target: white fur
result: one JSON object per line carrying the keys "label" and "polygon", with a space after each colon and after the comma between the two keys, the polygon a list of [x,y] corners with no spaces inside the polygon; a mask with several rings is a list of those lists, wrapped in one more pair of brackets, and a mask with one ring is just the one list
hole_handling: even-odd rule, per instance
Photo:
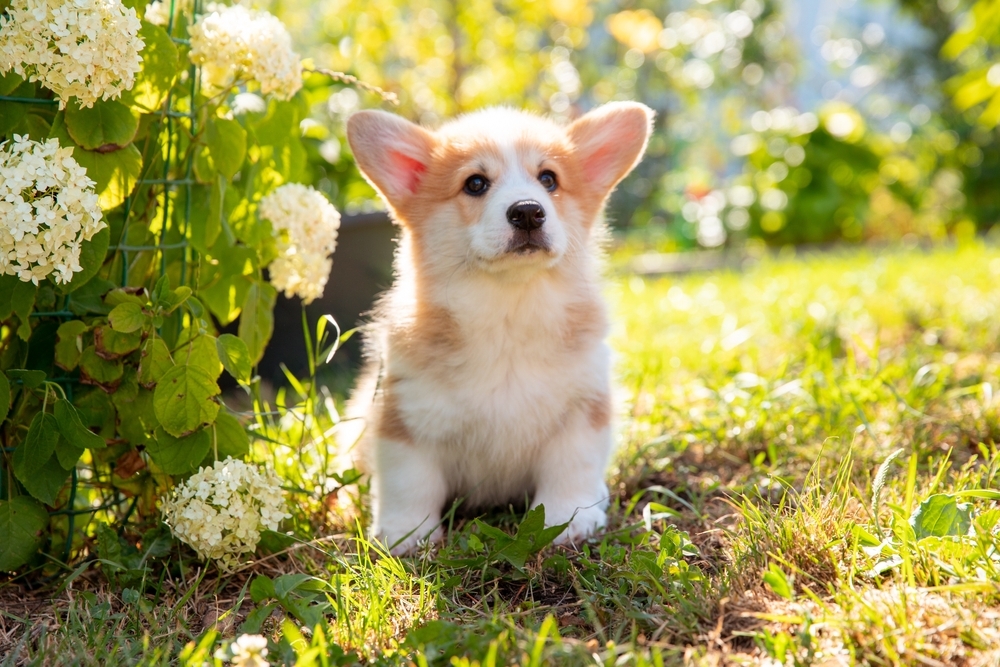
{"label": "white fur", "polygon": [[[610,354],[602,330],[579,346],[566,346],[567,322],[574,304],[592,307],[600,327],[604,321],[600,292],[597,245],[592,236],[603,228],[594,221],[582,221],[572,200],[561,207],[574,219],[562,220],[549,193],[539,183],[537,170],[545,157],[542,151],[526,160],[514,150],[514,141],[545,132],[547,121],[509,110],[490,110],[457,121],[436,133],[444,141],[461,141],[463,136],[489,139],[498,150],[479,157],[474,170],[489,174],[492,181],[480,218],[463,221],[453,201],[443,201],[421,225],[424,246],[433,249],[431,261],[417,265],[413,233],[405,223],[396,262],[397,279],[371,332],[375,350],[369,380],[392,378],[393,399],[410,438],[397,440],[377,436],[372,428],[381,405],[381,389],[366,397],[359,391],[353,403],[368,416],[369,430],[361,448],[372,475],[373,535],[400,553],[410,552],[422,538],[438,539],[442,536],[441,513],[450,499],[460,497],[475,508],[531,497],[531,506],[545,505],[547,525],[570,522],[556,542],[576,543],[604,527],[608,495],[604,474],[613,448],[607,420],[595,426],[587,411],[588,400],[611,395]],[[419,306],[429,304],[448,312],[461,341],[432,369],[400,334],[414,317]],[[548,213],[542,229],[549,251],[518,255],[507,251],[514,231],[506,219],[506,208],[523,198],[537,200]],[[381,162],[358,160],[397,212],[406,205],[379,171]],[[348,131],[357,155],[363,148]]]}

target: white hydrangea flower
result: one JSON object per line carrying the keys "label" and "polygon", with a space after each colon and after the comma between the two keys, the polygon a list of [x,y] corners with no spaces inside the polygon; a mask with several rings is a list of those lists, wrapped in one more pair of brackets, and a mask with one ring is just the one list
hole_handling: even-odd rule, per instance
{"label": "white hydrangea flower", "polygon": [[168,3],[156,0],[145,7],[144,19],[148,22],[160,26],[168,26],[171,17]]}
{"label": "white hydrangea flower", "polygon": [[0,142],[0,274],[16,275],[20,280],[36,284],[51,273],[56,283],[67,283],[83,268],[79,265],[81,244],[106,226],[92,180],[72,156],[73,148],[61,148],[55,138],[42,143],[34,141],[25,136],[14,135],[13,141]]}
{"label": "white hydrangea flower", "polygon": [[223,461],[216,461],[212,467],[204,468],[176,487],[171,497],[163,501],[161,508],[164,520],[177,538],[194,548],[200,557],[214,560],[225,571],[233,570],[239,563],[239,556],[255,551],[263,529],[277,530],[281,520],[291,516],[286,512],[283,493],[276,475],[262,473],[254,466],[230,457]]}
{"label": "white hydrangea flower", "polygon": [[279,255],[268,266],[271,283],[288,297],[299,296],[307,304],[322,295],[333,263],[329,257],[335,249],[340,220],[339,213],[323,194],[308,186],[292,183],[283,185],[261,200],[258,214],[271,222],[276,235]]}
{"label": "white hydrangea flower", "polygon": [[13,69],[18,75],[40,83],[58,96],[62,109],[71,97],[77,98],[81,106],[89,108],[99,99],[113,99],[132,87],[142,59],[139,53],[145,46],[138,34],[141,25],[134,9],[125,7],[119,0],[16,0],[0,18],[0,74]]}
{"label": "white hydrangea flower", "polygon": [[227,6],[211,2],[206,8],[208,13],[200,17],[190,30],[191,40],[190,58],[193,63],[202,67],[202,84],[211,91],[224,91],[240,81],[256,80],[263,94],[273,94],[280,99],[290,99],[302,86],[301,60],[292,49],[291,37],[280,20],[267,12],[252,10],[242,5]]}
{"label": "white hydrangea flower", "polygon": [[[157,25],[165,27],[169,25],[171,16],[170,8],[171,4],[171,0],[155,0],[146,6],[144,14],[144,19],[148,22]],[[172,0],[175,14],[189,12],[191,8],[191,0]]]}
{"label": "white hydrangea flower", "polygon": [[235,667],[269,667],[269,663],[266,659],[268,652],[267,639],[260,635],[243,634],[229,647],[233,654],[231,664]]}

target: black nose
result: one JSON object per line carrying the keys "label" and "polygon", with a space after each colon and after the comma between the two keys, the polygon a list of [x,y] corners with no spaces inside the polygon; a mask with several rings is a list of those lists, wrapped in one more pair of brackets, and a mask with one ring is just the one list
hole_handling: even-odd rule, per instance
{"label": "black nose", "polygon": [[546,217],[545,210],[537,201],[531,200],[524,200],[515,203],[509,207],[506,214],[509,223],[518,229],[525,231],[530,231],[535,230],[541,227],[545,221]]}

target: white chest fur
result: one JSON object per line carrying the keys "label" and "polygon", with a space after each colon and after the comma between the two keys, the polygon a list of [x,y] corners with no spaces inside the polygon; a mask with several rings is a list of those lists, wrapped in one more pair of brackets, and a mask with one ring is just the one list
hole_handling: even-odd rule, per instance
{"label": "white chest fur", "polygon": [[460,290],[441,295],[450,318],[447,349],[428,360],[426,350],[412,346],[407,336],[387,340],[384,372],[392,394],[392,404],[411,439],[410,445],[441,466],[450,495],[461,496],[476,505],[503,502],[533,493],[537,485],[537,465],[546,445],[589,400],[608,395],[608,351],[602,340],[605,327],[603,309],[591,284],[577,284],[570,293],[551,281],[535,281],[529,286],[497,284],[491,276],[482,281],[466,281]]}

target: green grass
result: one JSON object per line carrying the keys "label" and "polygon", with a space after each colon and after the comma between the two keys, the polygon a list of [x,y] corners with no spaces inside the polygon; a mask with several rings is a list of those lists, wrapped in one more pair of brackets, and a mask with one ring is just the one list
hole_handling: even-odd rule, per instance
{"label": "green grass", "polygon": [[333,502],[331,469],[333,402],[318,398],[272,429],[289,445],[261,449],[298,492],[291,528],[298,538],[227,578],[178,551],[149,571],[119,574],[113,585],[99,567],[85,571],[65,590],[0,587],[0,664],[223,664],[214,654],[242,631],[259,631],[271,638],[271,664],[575,664],[996,665],[1000,659],[1000,398],[1000,250],[976,246],[958,250],[868,252],[768,259],[742,272],[653,279],[619,274],[608,289],[617,324],[613,333],[621,388],[619,451],[611,476],[613,497],[608,534],[577,552],[540,545],[539,517],[518,508],[499,509],[477,520],[455,513],[446,545],[409,559],[388,558],[359,537],[355,521]]}

